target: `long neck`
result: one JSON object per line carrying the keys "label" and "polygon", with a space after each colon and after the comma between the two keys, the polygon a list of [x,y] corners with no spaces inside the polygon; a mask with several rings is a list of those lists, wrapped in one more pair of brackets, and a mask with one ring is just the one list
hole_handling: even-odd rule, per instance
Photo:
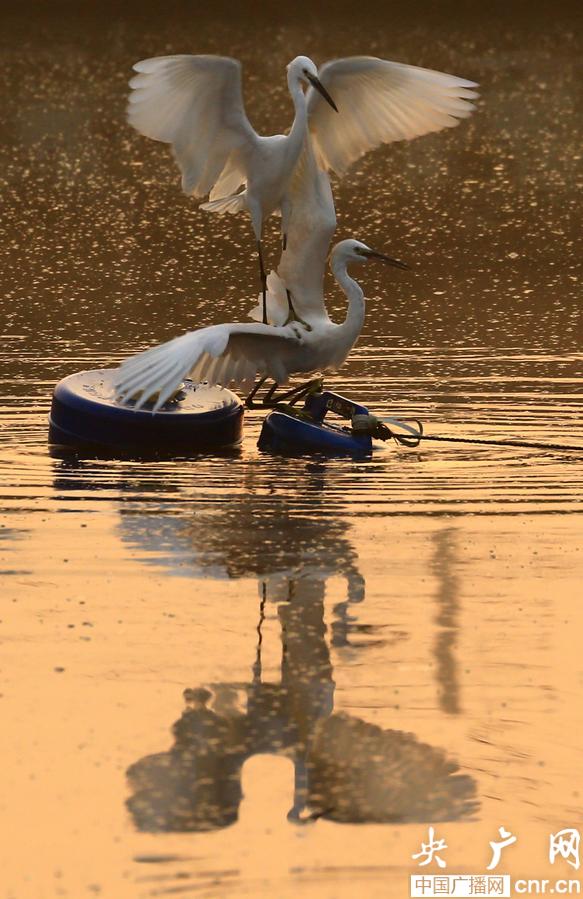
{"label": "long neck", "polygon": [[307,107],[306,98],[299,80],[297,76],[292,73],[288,73],[288,86],[295,110],[295,116],[293,124],[288,137],[290,144],[299,151],[303,143],[307,125]]}
{"label": "long neck", "polygon": [[344,322],[339,326],[346,335],[346,339],[351,341],[350,346],[352,346],[357,339],[363,326],[365,314],[365,305],[363,292],[357,282],[348,275],[345,263],[334,264],[334,261],[332,265],[332,270],[337,282],[346,296],[348,301],[347,313]]}

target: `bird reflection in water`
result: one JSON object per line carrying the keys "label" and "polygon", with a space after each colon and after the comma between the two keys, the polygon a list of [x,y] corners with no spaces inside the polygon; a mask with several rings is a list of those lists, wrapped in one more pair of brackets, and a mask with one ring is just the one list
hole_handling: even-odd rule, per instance
{"label": "bird reflection in water", "polygon": [[[154,832],[197,832],[221,829],[239,820],[242,806],[241,774],[255,756],[276,755],[294,764],[293,784],[289,789],[288,820],[299,823],[321,818],[346,823],[432,822],[467,818],[477,810],[476,785],[444,751],[421,742],[411,733],[379,727],[351,714],[334,712],[334,683],[330,648],[342,659],[380,642],[388,646],[406,635],[361,623],[354,614],[365,600],[365,583],[346,519],[330,505],[326,464],[309,462],[302,475],[300,508],[293,496],[254,490],[253,477],[245,476],[242,492],[194,499],[187,515],[182,501],[178,515],[141,502],[142,487],[134,468],[117,467],[94,482],[83,462],[65,466],[61,462],[56,465],[55,489],[68,492],[88,477],[94,488],[121,493],[119,525],[122,541],[147,552],[141,562],[169,568],[174,575],[234,579],[256,577],[259,588],[259,609],[255,655],[248,681],[211,683],[184,689],[184,710],[172,728],[173,744],[169,750],[144,757],[127,769],[131,795],[126,803],[138,830]],[[436,536],[434,566],[437,581],[435,654],[440,707],[453,715],[460,711],[455,656],[457,605],[455,533],[450,527]],[[278,683],[266,680],[262,663],[264,620],[274,608],[279,626],[281,658]],[[334,606],[331,624],[327,629],[324,603],[328,579],[341,576],[345,583],[345,599]],[[155,493],[157,475],[152,470],[144,483]]]}
{"label": "bird reflection in water", "polygon": [[[146,831],[203,831],[223,827],[237,820],[242,797],[241,772],[246,761],[258,754],[274,754],[292,759],[295,771],[294,787],[289,796],[288,820],[303,823],[322,817],[332,821],[357,823],[424,822],[463,819],[477,810],[475,782],[470,776],[458,773],[458,765],[442,751],[418,741],[414,735],[397,730],[385,730],[350,714],[334,712],[334,682],[324,614],[325,578],[317,568],[308,566],[300,574],[260,578],[260,604],[256,656],[249,683],[218,683],[184,690],[185,710],[173,726],[174,745],[169,751],[147,756],[128,768],[128,777],[132,792],[127,805],[138,829]],[[277,684],[262,679],[262,626],[268,603],[275,603],[281,631],[281,676]],[[360,599],[364,597],[364,582],[358,577]],[[353,571],[347,583],[354,588],[355,579]]]}

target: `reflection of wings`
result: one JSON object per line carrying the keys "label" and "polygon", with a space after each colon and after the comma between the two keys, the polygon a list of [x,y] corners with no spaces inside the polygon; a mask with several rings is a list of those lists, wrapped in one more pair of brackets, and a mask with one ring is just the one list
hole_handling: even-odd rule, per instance
{"label": "reflection of wings", "polygon": [[340,113],[334,112],[317,91],[310,87],[308,103],[310,123],[318,164],[342,176],[348,166],[368,151],[384,143],[409,139],[459,124],[459,119],[469,117],[474,107],[470,100],[478,96],[473,90],[475,83],[447,74],[370,57],[351,57],[326,63],[319,71],[320,80],[333,97]]}
{"label": "reflection of wings", "polygon": [[[240,782],[241,753],[223,748],[224,729],[216,728],[214,735],[212,721],[206,725],[207,743],[200,751],[196,745],[186,748],[175,746],[172,750],[143,757],[128,768],[126,773],[132,792],[126,803],[137,829],[143,832],[202,832],[226,827],[236,821],[242,796]],[[214,744],[218,744],[218,751],[212,749]]]}
{"label": "reflection of wings", "polygon": [[243,147],[255,144],[257,137],[246,116],[243,103],[241,83],[241,67],[238,61],[226,57],[177,55],[147,59],[133,66],[138,73],[130,82],[132,92],[129,99],[128,122],[143,135],[170,144],[182,173],[183,191],[204,197],[220,181],[224,182],[212,195],[221,196],[234,192],[245,179],[245,174],[237,153]]}
{"label": "reflection of wings", "polygon": [[[335,209],[328,175],[317,167],[311,142],[308,138],[295,169],[289,191],[291,211],[287,235],[287,246],[281,257],[277,273],[271,273],[271,281],[268,285],[268,320],[279,325],[285,310],[284,321],[289,309],[285,292],[286,288],[290,291],[295,312],[304,321],[313,322],[315,318],[327,318],[324,300],[324,277],[329,246],[336,227]],[[262,302],[249,313],[256,320],[261,320]]]}
{"label": "reflection of wings", "polygon": [[341,713],[318,722],[308,761],[309,803],[314,811],[321,811],[327,818],[345,822],[424,822],[462,819],[474,813],[479,805],[475,797],[476,787],[472,777],[458,773],[458,766],[442,751],[420,742],[411,734],[393,730],[384,730],[374,725]]}
{"label": "reflection of wings", "polygon": [[248,387],[253,384],[257,374],[269,376],[279,384],[286,383],[293,366],[293,357],[301,343],[301,331],[294,325],[275,329],[267,324],[221,324],[188,333],[130,358],[122,364],[115,377],[114,385],[117,396],[126,401],[137,396],[136,408],[140,408],[151,397],[158,394],[154,407],[155,412],[178,389],[183,379],[188,376],[197,382],[206,381],[212,385],[219,383],[225,387],[231,383]]}

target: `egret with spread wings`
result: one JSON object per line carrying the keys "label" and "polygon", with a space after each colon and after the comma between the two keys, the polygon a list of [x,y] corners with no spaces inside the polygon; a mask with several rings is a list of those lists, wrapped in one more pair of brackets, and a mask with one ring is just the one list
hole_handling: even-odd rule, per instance
{"label": "egret with spread wings", "polygon": [[128,120],[140,133],[171,145],[182,174],[184,192],[209,199],[201,208],[221,214],[248,210],[257,242],[262,287],[263,319],[266,323],[266,275],[261,246],[264,220],[275,211],[281,213],[285,249],[293,201],[290,185],[308,134],[318,166],[342,175],[351,163],[371,149],[383,143],[409,139],[454,125],[472,113],[475,83],[451,75],[371,57],[353,57],[326,63],[320,71],[308,57],[299,56],[287,66],[287,81],[296,112],[289,134],[264,137],[257,135],[244,112],[241,81],[241,65],[235,60],[226,57],[177,55],[144,60],[133,66],[138,73],[132,80]]}
{"label": "egret with spread wings", "polygon": [[130,80],[132,91],[129,99],[128,120],[141,134],[171,144],[182,175],[182,185],[185,192],[200,197],[211,195],[203,208],[218,213],[236,213],[244,209],[249,212],[257,244],[264,306],[266,301],[266,278],[261,243],[264,220],[275,211],[281,212],[284,244],[290,210],[287,188],[304,143],[307,125],[307,102],[301,84],[311,85],[336,112],[334,101],[320,82],[315,64],[306,57],[297,57],[288,65],[287,79],[295,110],[294,122],[288,135],[259,136],[250,125],[243,105],[240,62],[226,57],[177,55],[143,60],[133,67],[139,73]]}

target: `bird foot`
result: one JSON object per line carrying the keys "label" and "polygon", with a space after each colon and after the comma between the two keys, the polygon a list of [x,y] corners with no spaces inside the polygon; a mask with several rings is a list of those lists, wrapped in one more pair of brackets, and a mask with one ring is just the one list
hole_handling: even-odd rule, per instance
{"label": "bird foot", "polygon": [[292,324],[293,323],[297,323],[304,327],[308,331],[312,331],[312,326],[299,317],[294,313],[290,311],[284,325]]}
{"label": "bird foot", "polygon": [[249,395],[245,398],[245,404],[247,408],[255,409],[260,408],[274,408],[283,403],[292,405],[312,394],[321,392],[323,388],[323,378],[315,378],[305,383],[284,391],[278,394],[279,385],[275,382],[260,399],[259,401],[254,401],[260,388],[264,385],[267,378],[262,378],[255,386]]}

